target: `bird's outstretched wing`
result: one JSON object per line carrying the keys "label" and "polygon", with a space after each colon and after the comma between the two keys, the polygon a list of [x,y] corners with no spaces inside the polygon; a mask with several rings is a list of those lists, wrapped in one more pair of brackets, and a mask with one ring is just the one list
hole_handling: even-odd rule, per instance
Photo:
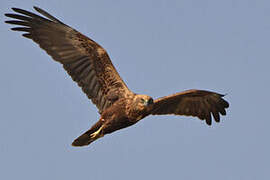
{"label": "bird's outstretched wing", "polygon": [[74,29],[66,25],[51,15],[40,8],[34,7],[34,9],[45,17],[42,17],[33,13],[17,8],[11,8],[18,14],[5,14],[6,16],[14,19],[5,22],[10,24],[19,25],[19,27],[11,28],[13,30],[27,32],[23,34],[23,36],[32,40],[39,44],[39,46],[43,49],[56,61],[60,62],[68,73],[78,84],[87,95],[98,108],[100,113],[106,108],[110,106],[113,102],[125,94],[130,92],[126,85],[121,78],[112,63],[106,51],[98,44]]}
{"label": "bird's outstretched wing", "polygon": [[208,91],[200,90],[189,90],[182,92],[178,93],[168,96],[160,98],[154,101],[154,105],[153,109],[150,113],[154,115],[158,115],[173,114],[178,115],[195,116],[202,120],[206,120],[207,125],[211,125],[212,121],[211,118],[211,114],[212,114],[216,122],[220,122],[220,115],[226,115],[225,109],[229,107],[229,103],[222,98],[224,95]]}

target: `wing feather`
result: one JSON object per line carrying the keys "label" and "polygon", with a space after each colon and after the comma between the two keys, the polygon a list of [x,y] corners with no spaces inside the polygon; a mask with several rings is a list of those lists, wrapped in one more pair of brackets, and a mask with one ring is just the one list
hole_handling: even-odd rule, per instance
{"label": "wing feather", "polygon": [[31,39],[37,43],[43,49],[56,61],[61,63],[65,69],[72,78],[81,87],[83,91],[92,101],[98,108],[100,113],[114,102],[114,101],[106,97],[113,92],[118,98],[123,97],[130,92],[113,65],[106,51],[98,44],[74,29],[66,25],[59,20],[40,8],[34,6],[34,9],[46,18],[43,17],[28,11],[17,8],[11,8],[18,14],[4,14],[9,17],[14,19],[5,22],[14,25],[19,25],[19,27],[12,28],[12,30],[25,32],[24,37]]}
{"label": "wing feather", "polygon": [[178,93],[168,96],[160,98],[154,101],[154,105],[151,114],[156,115],[160,115],[171,114],[180,115],[193,116],[197,117],[202,120],[206,120],[207,125],[212,125],[212,115],[216,122],[220,122],[220,115],[226,115],[226,111],[225,109],[229,107],[229,103],[222,98],[224,95],[213,92],[201,90],[190,90]]}

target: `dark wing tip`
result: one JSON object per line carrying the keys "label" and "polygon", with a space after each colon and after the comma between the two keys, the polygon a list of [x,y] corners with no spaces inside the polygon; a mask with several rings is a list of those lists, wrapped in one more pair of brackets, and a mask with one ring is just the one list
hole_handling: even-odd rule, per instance
{"label": "dark wing tip", "polygon": [[219,123],[220,121],[220,117],[219,112],[215,111],[213,112],[212,113],[212,114],[216,122]]}
{"label": "dark wing tip", "polygon": [[[4,22],[8,24],[13,24],[11,20],[9,20],[7,21]],[[6,15],[6,14],[5,13],[5,15]]]}
{"label": "dark wing tip", "polygon": [[38,12],[51,20],[55,22],[57,22],[61,24],[65,24],[62,22],[58,19],[50,14],[44,10],[36,6],[33,6],[34,9]]}
{"label": "dark wing tip", "polygon": [[32,35],[28,33],[26,33],[24,34],[21,35],[27,38],[32,39]]}
{"label": "dark wing tip", "polygon": [[[212,109],[211,114],[212,117],[213,115],[213,119],[218,123],[220,122],[220,115],[221,115],[225,116],[226,114],[226,110],[229,106],[229,103],[225,100],[222,98],[228,94],[219,94],[217,93],[215,94],[219,96],[216,102],[218,104],[212,103],[211,104],[211,105],[215,110]],[[210,118],[205,117],[207,125],[211,126],[211,121],[207,120]],[[217,108],[214,108],[215,107]]]}
{"label": "dark wing tip", "polygon": [[[223,104],[225,108],[228,108],[229,106],[229,104],[226,100],[222,99],[223,100]],[[220,94],[221,97],[223,97],[229,94],[227,93],[225,94]]]}
{"label": "dark wing tip", "polygon": [[220,94],[216,93],[220,98],[220,102],[223,106],[225,109],[229,107],[229,103],[225,100],[222,98],[227,95],[228,95],[228,93],[224,94]]}
{"label": "dark wing tip", "polygon": [[11,9],[16,12],[22,9],[18,8],[12,7]]}
{"label": "dark wing tip", "polygon": [[38,11],[40,9],[42,9],[36,6],[33,6],[34,9]]}
{"label": "dark wing tip", "polygon": [[45,11],[38,7],[37,6],[33,6],[34,9],[38,12],[42,14],[42,12],[46,12]]}
{"label": "dark wing tip", "polygon": [[229,104],[225,99],[221,98],[220,101],[220,103],[224,109],[228,108],[229,106]]}
{"label": "dark wing tip", "polygon": [[15,28],[11,28],[11,30],[16,31],[30,32],[31,30],[31,28],[19,27],[13,27]]}
{"label": "dark wing tip", "polygon": [[26,16],[29,12],[25,10],[18,8],[13,8],[15,7],[11,8],[12,10],[18,13],[25,14]]}
{"label": "dark wing tip", "polygon": [[4,15],[7,17],[13,18],[14,14],[10,13],[5,13]]}
{"label": "dark wing tip", "polygon": [[211,115],[210,118],[206,118],[206,124],[209,126],[213,125],[212,124]]}
{"label": "dark wing tip", "polygon": [[229,103],[228,102],[224,100],[224,106],[225,108],[229,108]]}
{"label": "dark wing tip", "polygon": [[34,9],[38,12],[42,14],[45,12],[44,10],[36,6],[33,6]]}

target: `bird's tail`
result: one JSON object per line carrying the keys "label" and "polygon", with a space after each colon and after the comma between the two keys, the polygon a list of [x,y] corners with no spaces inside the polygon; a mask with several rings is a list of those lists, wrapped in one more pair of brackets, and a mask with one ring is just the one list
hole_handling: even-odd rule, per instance
{"label": "bird's tail", "polygon": [[87,131],[83,134],[73,141],[72,146],[78,147],[79,146],[86,146],[93,142],[94,141],[104,136],[103,132],[102,131],[103,126],[100,126],[96,131],[96,128],[93,129],[93,127]]}

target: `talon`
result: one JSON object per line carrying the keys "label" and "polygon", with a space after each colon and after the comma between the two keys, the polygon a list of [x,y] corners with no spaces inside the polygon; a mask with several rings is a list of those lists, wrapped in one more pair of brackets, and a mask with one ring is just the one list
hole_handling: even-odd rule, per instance
{"label": "talon", "polygon": [[98,132],[95,132],[90,135],[91,139],[93,139],[97,137],[98,136]]}
{"label": "talon", "polygon": [[101,126],[98,130],[90,135],[91,139],[94,139],[99,138],[104,136],[101,131],[102,131],[103,126]]}

